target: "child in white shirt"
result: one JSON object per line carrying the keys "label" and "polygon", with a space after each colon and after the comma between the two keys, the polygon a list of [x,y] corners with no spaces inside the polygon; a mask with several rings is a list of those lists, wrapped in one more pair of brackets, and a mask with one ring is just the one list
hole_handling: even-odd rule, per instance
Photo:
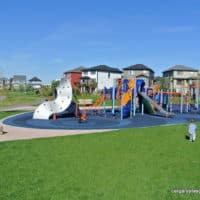
{"label": "child in white shirt", "polygon": [[189,125],[188,130],[190,138],[191,139],[189,140],[194,142],[196,138],[196,131],[197,127],[195,123],[194,124],[194,119],[191,119]]}

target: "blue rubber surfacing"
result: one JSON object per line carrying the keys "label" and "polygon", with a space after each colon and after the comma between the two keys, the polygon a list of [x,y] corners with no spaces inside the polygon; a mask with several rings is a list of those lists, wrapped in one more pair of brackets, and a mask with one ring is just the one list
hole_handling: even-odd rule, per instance
{"label": "blue rubber surfacing", "polygon": [[143,114],[145,115],[137,114],[132,119],[128,118],[122,120],[118,117],[114,118],[111,116],[104,117],[106,116],[92,115],[88,115],[86,121],[79,123],[75,117],[62,117],[55,120],[49,119],[51,120],[44,120],[32,119],[33,113],[29,111],[29,113],[20,114],[6,119],[3,122],[3,124],[19,127],[29,128],[44,129],[51,129],[74,130],[88,130],[92,129],[96,130],[101,129],[118,129],[138,127],[146,127],[163,125],[178,124],[187,123],[189,119],[193,118],[196,121],[200,121],[200,114],[177,114],[172,118],[168,118]]}

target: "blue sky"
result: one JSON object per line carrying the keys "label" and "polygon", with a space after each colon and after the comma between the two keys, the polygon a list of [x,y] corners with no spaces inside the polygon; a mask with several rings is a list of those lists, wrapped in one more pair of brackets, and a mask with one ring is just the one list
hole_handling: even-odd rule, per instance
{"label": "blue sky", "polygon": [[169,0],[165,1],[155,0],[67,0],[47,0],[0,0],[0,76],[9,77],[18,74],[27,75],[28,80],[36,75],[46,83],[62,77],[63,72],[79,66],[92,67],[100,64],[104,64],[121,69],[130,65],[141,63],[147,65],[155,71],[156,75],[160,75],[163,70],[168,68],[177,64],[181,64],[195,68],[200,69],[200,0]]}

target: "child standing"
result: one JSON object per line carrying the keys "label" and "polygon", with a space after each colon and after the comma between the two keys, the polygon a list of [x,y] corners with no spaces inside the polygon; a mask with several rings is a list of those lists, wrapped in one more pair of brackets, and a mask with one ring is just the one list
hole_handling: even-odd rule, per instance
{"label": "child standing", "polygon": [[194,142],[196,138],[196,131],[197,127],[195,123],[194,124],[194,119],[191,119],[189,125],[188,130],[190,138],[191,139],[189,140]]}

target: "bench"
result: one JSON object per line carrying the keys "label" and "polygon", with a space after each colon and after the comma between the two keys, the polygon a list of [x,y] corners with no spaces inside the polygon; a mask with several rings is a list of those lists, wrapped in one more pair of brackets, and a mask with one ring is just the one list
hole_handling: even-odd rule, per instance
{"label": "bench", "polygon": [[78,99],[78,104],[81,105],[86,105],[84,106],[88,105],[92,105],[93,103],[93,99]]}

